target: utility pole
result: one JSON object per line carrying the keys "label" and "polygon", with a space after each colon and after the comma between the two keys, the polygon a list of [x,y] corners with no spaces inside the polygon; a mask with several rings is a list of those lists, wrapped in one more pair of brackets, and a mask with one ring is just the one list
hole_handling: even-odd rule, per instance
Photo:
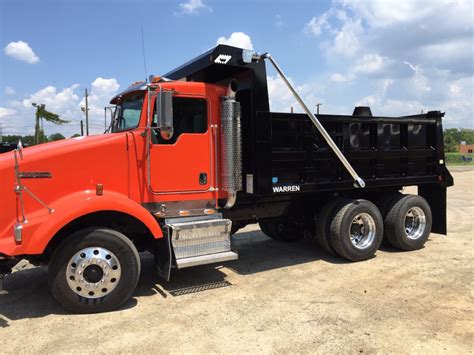
{"label": "utility pole", "polygon": [[83,120],[80,121],[81,132],[81,136],[84,136],[84,129]]}
{"label": "utility pole", "polygon": [[88,137],[89,133],[89,127],[88,110],[88,91],[86,87],[85,92],[85,106],[86,124],[86,134]]}
{"label": "utility pole", "polygon": [[291,106],[291,111],[289,112],[293,113],[294,112],[294,108],[292,107]]}
{"label": "utility pole", "polygon": [[0,124],[0,143],[3,143],[3,125],[1,121]]}
{"label": "utility pole", "polygon": [[316,105],[317,109],[317,113],[319,116],[320,111],[320,107],[322,104],[323,103],[317,103]]}

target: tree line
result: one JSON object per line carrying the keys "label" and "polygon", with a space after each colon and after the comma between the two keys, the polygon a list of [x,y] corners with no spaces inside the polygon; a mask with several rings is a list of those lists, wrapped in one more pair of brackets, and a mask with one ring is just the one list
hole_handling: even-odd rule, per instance
{"label": "tree line", "polygon": [[[12,144],[17,144],[20,139],[24,146],[31,146],[35,145],[35,139],[36,139],[35,135],[24,135],[26,136],[18,135],[6,135],[2,137],[3,143]],[[63,134],[59,133],[55,133],[48,136],[45,135],[41,129],[39,136],[39,140],[40,144],[55,141],[62,140],[66,138]],[[81,134],[75,134],[71,138],[77,137]]]}
{"label": "tree line", "polygon": [[458,152],[458,147],[463,141],[467,144],[474,144],[474,129],[454,128],[444,129],[444,134],[445,152]]}

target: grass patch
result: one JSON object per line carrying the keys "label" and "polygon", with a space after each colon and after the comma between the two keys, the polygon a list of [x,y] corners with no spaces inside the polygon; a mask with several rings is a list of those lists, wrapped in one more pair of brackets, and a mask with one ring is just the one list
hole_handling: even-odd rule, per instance
{"label": "grass patch", "polygon": [[[474,167],[474,155],[472,154],[464,154],[464,155],[457,152],[450,152],[445,154],[446,165],[473,165]],[[464,161],[462,156],[467,157],[471,157],[472,159],[470,162]]]}

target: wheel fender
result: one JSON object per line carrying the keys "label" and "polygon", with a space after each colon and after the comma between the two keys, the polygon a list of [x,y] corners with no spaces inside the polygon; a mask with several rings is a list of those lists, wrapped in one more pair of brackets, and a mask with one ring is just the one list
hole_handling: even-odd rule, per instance
{"label": "wheel fender", "polygon": [[39,224],[32,237],[25,241],[25,254],[39,254],[43,252],[49,242],[56,233],[67,224],[80,217],[91,213],[103,211],[113,211],[125,213],[139,220],[148,228],[155,239],[162,238],[163,234],[161,229],[157,221],[150,212],[138,203],[119,193],[110,191],[106,192],[102,195],[97,195],[90,192],[92,191],[84,191],[69,195],[58,200],[49,206],[54,210],[45,217]]}

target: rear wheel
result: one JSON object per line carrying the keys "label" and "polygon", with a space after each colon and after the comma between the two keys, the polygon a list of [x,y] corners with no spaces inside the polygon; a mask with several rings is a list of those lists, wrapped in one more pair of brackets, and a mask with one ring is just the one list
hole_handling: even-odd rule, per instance
{"label": "rear wheel", "polygon": [[349,201],[338,210],[333,219],[330,226],[330,237],[333,246],[338,255],[352,261],[360,261],[372,258],[375,254],[379,247],[383,237],[383,220],[379,210],[372,202],[362,199]]}
{"label": "rear wheel", "polygon": [[389,243],[395,247],[407,251],[421,249],[426,242],[431,231],[432,221],[432,216],[430,207],[426,200],[422,197],[417,195],[404,195],[393,203],[390,207],[385,218],[385,235]]}
{"label": "rear wheel", "polygon": [[[404,195],[397,191],[395,192],[391,192],[382,194],[379,198],[377,198],[374,202],[378,208],[381,214],[383,219],[385,219],[389,209],[394,202],[398,200]],[[384,237],[381,244],[382,245],[386,246],[390,245],[390,244],[385,236]]]}
{"label": "rear wheel", "polygon": [[387,214],[389,209],[394,202],[404,196],[399,191],[395,192],[384,194],[374,202],[378,208],[383,218],[385,218],[386,214]]}
{"label": "rear wheel", "polygon": [[295,217],[286,217],[273,221],[260,221],[259,224],[262,232],[271,238],[278,241],[289,242],[293,242],[299,240],[303,238],[305,229],[304,224],[300,224]]}
{"label": "rear wheel", "polygon": [[54,297],[68,310],[78,313],[93,313],[109,311],[117,308],[130,298],[136,287],[140,273],[140,261],[138,253],[132,242],[124,235],[116,231],[103,228],[91,228],[84,230],[78,231],[65,239],[54,252],[49,263],[49,284]]}
{"label": "rear wheel", "polygon": [[334,199],[327,202],[317,214],[315,218],[316,227],[315,230],[315,238],[321,248],[325,251],[330,253],[335,254],[335,251],[332,245],[330,237],[330,226],[333,218],[336,213],[340,207],[349,201],[348,199],[339,197]]}

